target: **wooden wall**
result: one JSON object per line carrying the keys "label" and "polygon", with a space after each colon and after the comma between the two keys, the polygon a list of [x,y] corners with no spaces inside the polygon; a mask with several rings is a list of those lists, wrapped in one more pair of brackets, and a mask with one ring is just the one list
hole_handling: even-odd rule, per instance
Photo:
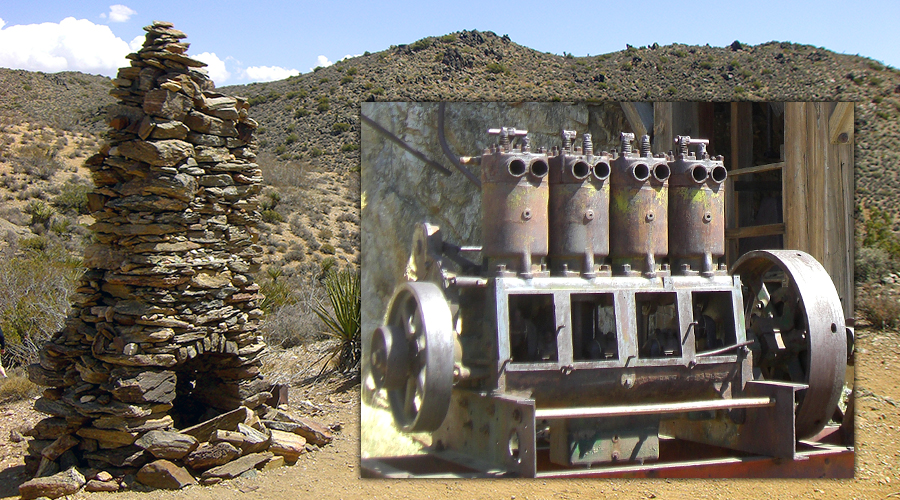
{"label": "wooden wall", "polygon": [[[853,219],[853,103],[828,103],[818,102],[784,103],[784,160],[757,166],[753,161],[753,137],[752,102],[731,103],[729,124],[731,155],[725,161],[729,176],[726,193],[732,201],[726,203],[727,258],[730,265],[738,256],[738,238],[784,234],[784,248],[798,249],[809,253],[822,263],[834,282],[848,318],[854,316],[853,265],[854,256]],[[711,138],[712,109],[709,103],[653,103],[651,120],[646,115],[648,103],[623,103],[623,110],[636,132],[647,133],[653,131],[653,152],[673,150],[673,138],[677,135]],[[737,198],[734,194],[734,180],[740,176],[777,169],[782,169],[782,204],[784,212],[784,223],[739,228]]]}
{"label": "wooden wall", "polygon": [[785,247],[804,250],[821,262],[831,276],[841,298],[846,316],[853,317],[853,263],[854,257],[853,218],[853,103],[785,103],[785,165],[783,174],[786,232]]}

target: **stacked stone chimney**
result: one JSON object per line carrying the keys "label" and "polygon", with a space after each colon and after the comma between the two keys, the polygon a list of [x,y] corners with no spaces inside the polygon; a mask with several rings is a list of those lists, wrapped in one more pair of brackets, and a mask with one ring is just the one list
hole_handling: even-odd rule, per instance
{"label": "stacked stone chimney", "polygon": [[148,28],[143,48],[129,56],[131,66],[120,69],[111,94],[120,101],[109,109],[108,143],[87,161],[95,186],[88,202],[96,222],[92,226],[95,242],[85,250],[85,272],[65,326],[40,352],[40,363],[29,367],[29,379],[47,387],[34,408],[51,416],[31,431],[36,438],[31,459],[47,472],[68,452],[68,461],[97,468],[141,466],[133,457],[147,456],[142,437],[149,431],[183,429],[227,411],[242,410],[240,422],[260,429],[258,417],[273,409],[261,405],[271,397],[271,386],[261,377],[259,355],[265,346],[257,330],[262,313],[254,275],[259,269],[256,225],[260,217],[257,200],[263,178],[255,160],[254,121],[249,118],[247,100],[218,93],[199,61],[186,56],[185,35],[168,23],[156,22]]}

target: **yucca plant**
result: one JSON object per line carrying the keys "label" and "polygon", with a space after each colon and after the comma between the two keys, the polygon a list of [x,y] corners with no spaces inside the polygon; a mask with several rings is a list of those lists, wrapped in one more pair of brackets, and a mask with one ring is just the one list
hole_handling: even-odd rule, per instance
{"label": "yucca plant", "polygon": [[337,271],[331,270],[324,279],[324,283],[331,306],[330,310],[321,303],[317,304],[314,311],[326,326],[327,330],[324,334],[338,340],[337,344],[328,350],[322,358],[326,361],[319,374],[324,372],[329,365],[334,364],[336,370],[345,373],[358,367],[361,357],[361,276],[359,271],[351,269],[342,269]]}

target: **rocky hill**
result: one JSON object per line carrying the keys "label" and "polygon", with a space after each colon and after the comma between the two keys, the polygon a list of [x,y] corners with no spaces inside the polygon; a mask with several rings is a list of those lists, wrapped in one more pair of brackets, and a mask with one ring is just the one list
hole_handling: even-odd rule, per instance
{"label": "rocky hill", "polygon": [[[259,122],[260,158],[270,188],[273,262],[290,263],[283,256],[304,253],[320,260],[329,255],[352,262],[359,252],[359,104],[363,101],[443,100],[464,101],[524,101],[693,100],[712,101],[757,100],[763,101],[828,100],[856,101],[857,202],[887,209],[900,221],[900,204],[893,202],[900,187],[897,165],[900,155],[900,71],[864,57],[837,54],[814,46],[772,42],[750,47],[736,42],[727,47],[672,45],[627,48],[623,51],[588,57],[561,56],[533,50],[490,32],[464,31],[364,54],[315,71],[275,82],[223,87],[223,92],[250,98],[252,117]],[[0,117],[3,123],[34,122],[85,134],[103,131],[100,109],[113,100],[106,93],[110,85],[107,78],[76,73],[47,74],[0,69]]]}

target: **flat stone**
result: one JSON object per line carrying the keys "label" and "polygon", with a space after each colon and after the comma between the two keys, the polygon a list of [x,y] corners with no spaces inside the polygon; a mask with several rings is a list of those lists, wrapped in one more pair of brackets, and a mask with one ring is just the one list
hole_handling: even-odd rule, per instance
{"label": "flat stone", "polygon": [[236,447],[230,443],[222,441],[214,444],[203,443],[197,449],[185,456],[183,460],[185,464],[195,470],[204,470],[213,467],[222,465],[227,463],[241,455],[241,451]]}
{"label": "flat stone", "polygon": [[227,144],[226,138],[219,136],[194,132],[189,132],[186,137],[186,140],[194,145],[203,146],[219,147],[224,146]]}
{"label": "flat stone", "polygon": [[212,163],[225,162],[234,159],[229,150],[223,147],[215,147],[197,146],[195,149],[195,157],[198,162]]}
{"label": "flat stone", "polygon": [[121,185],[117,185],[115,189],[123,197],[138,195],[142,196],[155,195],[172,198],[184,202],[191,202],[198,189],[198,184],[194,176],[182,173],[172,175],[159,175],[147,178],[141,178],[137,177]]}
{"label": "flat stone", "polygon": [[51,476],[57,474],[60,470],[58,462],[41,456],[39,465],[35,474],[35,477],[42,478]]}
{"label": "flat stone", "polygon": [[214,434],[210,438],[209,443],[228,442],[234,446],[243,450],[244,440],[244,436],[242,433],[238,432],[222,430],[216,430]]}
{"label": "flat stone", "polygon": [[246,421],[252,412],[251,410],[245,407],[241,407],[191,427],[181,430],[180,432],[196,437],[199,441],[203,442],[208,441],[210,437],[217,429],[232,430],[236,430],[238,424]]}
{"label": "flat stone", "polygon": [[[68,418],[82,416],[75,408],[63,401],[54,401],[44,397],[40,397],[35,401],[34,406],[35,410],[43,413],[60,417]],[[33,381],[35,380],[31,378],[31,366],[40,366],[38,365],[29,365],[29,379]]]}
{"label": "flat stone", "polygon": [[298,459],[300,455],[306,451],[306,439],[296,434],[272,429],[271,432],[271,440],[269,450],[276,455],[283,456],[287,462],[294,462]]}
{"label": "flat stone", "polygon": [[134,444],[146,450],[152,454],[157,458],[179,460],[196,449],[200,443],[194,437],[176,432],[156,430],[148,432],[139,438]]}
{"label": "flat stone", "polygon": [[238,426],[238,432],[243,435],[243,443],[241,446],[243,454],[262,452],[268,448],[270,441],[270,436],[263,433],[241,422]]}
{"label": "flat stone", "polygon": [[230,273],[213,273],[204,271],[198,273],[191,278],[191,284],[196,287],[210,289],[217,289],[231,284],[231,277]]}
{"label": "flat stone", "polygon": [[139,433],[146,432],[153,430],[159,430],[172,429],[174,421],[170,415],[159,413],[145,417],[133,418],[125,418],[113,415],[101,417],[94,420],[91,424],[96,428],[120,430]]}
{"label": "flat stone", "polygon": [[116,448],[133,444],[137,438],[137,433],[115,430],[103,429],[99,429],[91,427],[82,427],[75,433],[81,437],[95,439],[101,448]]}
{"label": "flat stone", "polygon": [[44,368],[38,363],[35,363],[27,366],[28,378],[31,382],[39,385],[51,387],[58,387],[66,385],[65,375],[63,372],[55,371],[51,371]]}
{"label": "flat stone", "polygon": [[84,488],[87,492],[111,492],[118,491],[120,487],[119,483],[115,481],[103,481],[95,479],[88,481]]}
{"label": "flat stone", "polygon": [[156,166],[174,166],[183,160],[194,155],[194,148],[190,143],[176,139],[166,139],[168,140],[146,141],[135,140],[122,143],[117,146],[117,152],[124,157]]}
{"label": "flat stone", "polygon": [[189,127],[192,131],[225,137],[238,137],[238,132],[234,123],[229,120],[225,120],[196,111],[191,111],[184,120],[184,124]]}
{"label": "flat stone", "polygon": [[147,463],[152,456],[141,448],[135,445],[130,446],[84,453],[85,458],[102,462],[114,467],[140,467]]}
{"label": "flat stone", "polygon": [[55,460],[65,452],[79,443],[79,439],[70,434],[63,434],[41,451],[41,455],[50,460]]}
{"label": "flat stone", "polygon": [[[291,426],[289,431],[302,436],[306,438],[308,442],[320,446],[328,444],[333,440],[333,436],[328,428],[312,420],[282,410],[278,410],[273,419],[280,422],[296,424],[296,427]],[[279,430],[287,430],[285,427]],[[269,428],[279,428],[277,426]]]}
{"label": "flat stone", "polygon": [[180,121],[154,121],[154,126],[149,137],[153,139],[186,139],[190,129]]}
{"label": "flat stone", "polygon": [[39,439],[55,439],[65,434],[70,430],[68,420],[58,417],[49,417],[39,421],[30,429],[26,430],[23,434],[27,436],[35,437]]}
{"label": "flat stone", "polygon": [[36,478],[19,485],[19,493],[23,500],[29,500],[41,497],[46,497],[52,499],[74,494],[84,486],[86,481],[83,475],[74,467],[67,470],[48,477]]}
{"label": "flat stone", "polygon": [[203,101],[202,108],[212,110],[218,110],[228,108],[236,108],[237,101],[234,97],[224,96],[220,96],[218,97],[205,97]]}
{"label": "flat stone", "polygon": [[171,91],[164,89],[149,90],[145,95],[142,108],[145,113],[168,120],[183,121],[193,106],[192,100],[180,93]]}
{"label": "flat stone", "polygon": [[172,198],[168,196],[150,195],[132,195],[115,199],[106,203],[106,207],[116,209],[125,209],[131,211],[181,211],[188,207],[187,201]]}
{"label": "flat stone", "polygon": [[197,484],[197,481],[189,474],[185,468],[178,466],[167,460],[157,460],[142,467],[138,472],[136,476],[137,481],[143,484],[154,488],[169,489],[180,489],[188,485]]}
{"label": "flat stone", "polygon": [[171,354],[137,354],[133,355],[105,354],[97,354],[96,357],[101,360],[113,364],[129,366],[158,367],[168,368],[178,364],[175,356]]}
{"label": "flat stone", "polygon": [[108,269],[109,270],[116,269],[121,265],[125,258],[123,253],[107,245],[92,244],[85,247],[83,266],[90,268]]}
{"label": "flat stone", "polygon": [[283,456],[273,456],[270,460],[263,465],[262,470],[269,470],[281,467],[285,465],[285,460]]}
{"label": "flat stone", "polygon": [[147,403],[151,402],[162,403],[171,403],[175,397],[176,374],[171,371],[158,371],[144,370],[137,373],[116,369],[111,372],[110,376],[112,380],[110,386],[111,393],[116,399],[128,403]]}
{"label": "flat stone", "polygon": [[227,174],[217,174],[215,175],[206,175],[199,178],[199,185],[206,187],[220,187],[225,186],[234,185],[234,180],[231,175]]}
{"label": "flat stone", "polygon": [[214,477],[225,479],[231,479],[237,477],[242,474],[269,460],[274,456],[272,452],[266,452],[264,453],[254,453],[246,455],[231,462],[205,471],[201,476],[202,479]]}

